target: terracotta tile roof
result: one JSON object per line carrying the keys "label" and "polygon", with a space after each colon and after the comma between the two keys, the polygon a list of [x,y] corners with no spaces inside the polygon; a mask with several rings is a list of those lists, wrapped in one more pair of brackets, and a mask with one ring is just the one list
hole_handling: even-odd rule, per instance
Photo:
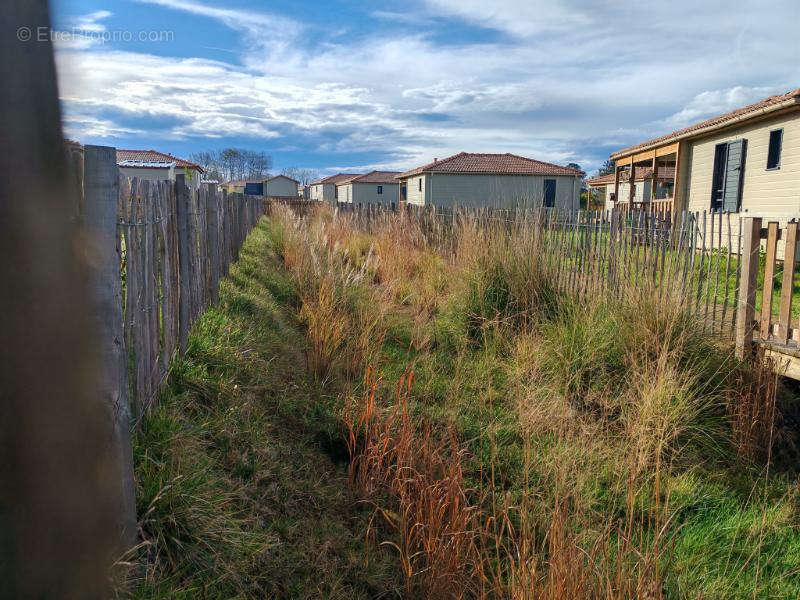
{"label": "terracotta tile roof", "polygon": [[611,158],[620,157],[651,146],[663,144],[692,136],[708,128],[719,128],[733,121],[750,116],[755,117],[766,111],[780,108],[783,103],[800,105],[800,88],[784,94],[770,97],[758,102],[706,120],[676,131],[618,151],[612,154]]}
{"label": "terracotta tile roof", "polygon": [[135,150],[117,149],[117,162],[132,161],[146,163],[175,163],[176,167],[183,168],[195,169],[201,172],[204,172],[203,168],[196,164],[170,155],[153,150]]}
{"label": "terracotta tile roof", "polygon": [[615,173],[611,173],[609,174],[601,175],[597,176],[587,179],[587,184],[591,186],[594,185],[596,186],[609,184],[610,183],[614,183],[615,179]]}
{"label": "terracotta tile roof", "polygon": [[336,184],[343,180],[350,179],[360,175],[355,173],[340,173],[315,181],[308,185],[331,184]]}
{"label": "terracotta tile roof", "polygon": [[350,183],[377,183],[396,184],[398,183],[395,177],[401,173],[397,171],[372,171],[372,172],[340,181],[337,185],[342,185]]}
{"label": "terracotta tile roof", "polygon": [[570,176],[583,175],[583,173],[575,169],[552,164],[507,153],[503,154],[471,153],[462,152],[450,157],[429,163],[425,165],[398,175],[398,179],[405,178],[423,173],[464,173],[510,175],[565,175]]}

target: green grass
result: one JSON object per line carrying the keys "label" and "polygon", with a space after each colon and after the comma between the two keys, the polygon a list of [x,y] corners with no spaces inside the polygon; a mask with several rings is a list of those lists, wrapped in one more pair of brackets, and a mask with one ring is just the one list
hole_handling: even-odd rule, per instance
{"label": "green grass", "polygon": [[192,328],[187,356],[173,363],[169,379],[156,407],[145,416],[134,440],[137,505],[143,542],[131,558],[130,578],[118,595],[133,598],[369,598],[393,592],[397,578],[396,566],[381,548],[366,552],[362,538],[369,512],[356,503],[349,490],[330,394],[318,388],[305,370],[305,337],[292,316],[297,300],[293,282],[279,269],[266,224],[260,224],[249,237],[229,278],[222,283],[220,305],[207,311]]}
{"label": "green grass", "polygon": [[[693,266],[687,267],[684,254],[680,255],[673,250],[665,249],[663,261],[666,267],[662,278],[682,283],[689,290],[692,302],[699,314],[716,314],[720,320],[723,306],[727,304],[726,321],[732,317],[737,301],[739,258],[733,252],[729,257],[726,250],[708,250],[702,257],[700,250],[695,254]],[[644,246],[618,245],[617,250],[618,268],[624,270],[626,278],[637,283],[645,283],[651,279],[653,271],[652,254],[653,250]],[[579,244],[581,238],[571,232],[564,237],[559,233],[548,234],[548,243],[567,247],[563,260],[574,269],[581,265],[582,249]],[[778,316],[780,307],[780,296],[783,290],[783,263],[777,263],[772,284],[773,293],[772,316]],[[759,257],[759,265],[757,273],[756,315],[762,310],[766,256],[762,250]],[[793,300],[791,311],[793,321],[800,317],[800,270],[796,269],[793,275],[791,292]],[[592,236],[593,252],[597,252],[596,245],[603,246],[604,260],[608,261],[608,232]],[[659,265],[656,271],[658,278],[662,277],[661,259],[659,254]]]}

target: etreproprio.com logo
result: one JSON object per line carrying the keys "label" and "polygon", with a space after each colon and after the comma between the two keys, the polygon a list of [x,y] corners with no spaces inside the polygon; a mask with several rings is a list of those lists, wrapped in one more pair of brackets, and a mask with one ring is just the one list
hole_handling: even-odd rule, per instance
{"label": "etreproprio.com logo", "polygon": [[56,30],[42,26],[34,28],[23,26],[16,30],[17,39],[21,42],[43,42],[47,41],[54,42],[64,42],[79,41],[93,43],[126,42],[149,42],[154,43],[174,41],[174,32],[170,30],[87,30],[83,29],[63,30]]}

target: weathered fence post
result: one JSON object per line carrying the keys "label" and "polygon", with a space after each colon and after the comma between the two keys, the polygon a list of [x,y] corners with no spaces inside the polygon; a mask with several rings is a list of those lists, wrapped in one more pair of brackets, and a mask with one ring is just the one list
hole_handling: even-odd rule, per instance
{"label": "weathered fence post", "polygon": [[136,519],[135,496],[131,442],[131,425],[127,378],[127,358],[124,347],[120,261],[121,250],[117,233],[118,219],[119,178],[115,147],[84,146],[84,225],[90,245],[87,251],[92,257],[95,272],[90,282],[90,301],[92,305],[92,324],[98,334],[101,363],[94,373],[112,429],[108,451],[112,458],[112,464],[119,489],[119,530],[123,548],[133,545],[136,534]]}
{"label": "weathered fence post", "polygon": [[616,290],[617,269],[616,246],[616,239],[620,220],[619,218],[620,214],[618,209],[615,208],[611,210],[610,219],[608,241],[609,246],[608,255],[608,270],[607,289],[613,294]]}
{"label": "weathered fence post", "polygon": [[190,201],[190,191],[185,181],[185,175],[180,174],[176,176],[175,186],[176,194],[176,209],[178,233],[179,281],[179,351],[181,355],[187,351],[190,325],[190,301],[192,285],[190,279],[190,254],[189,223],[191,206]]}
{"label": "weathered fence post", "polygon": [[216,184],[209,185],[209,190],[207,206],[207,225],[208,241],[207,245],[209,256],[211,299],[212,306],[218,304],[219,300],[220,260],[219,231],[219,197]]}
{"label": "weathered fence post", "polygon": [[742,235],[741,276],[738,297],[737,315],[735,340],[736,346],[736,354],[740,359],[749,356],[752,349],[755,311],[755,298],[758,268],[762,219],[758,217],[751,217],[742,219]]}

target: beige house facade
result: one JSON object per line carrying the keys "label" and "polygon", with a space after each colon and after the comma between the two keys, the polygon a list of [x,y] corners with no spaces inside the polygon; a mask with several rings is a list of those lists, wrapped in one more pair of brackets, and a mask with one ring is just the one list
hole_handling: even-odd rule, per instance
{"label": "beige house facade", "polygon": [[263,181],[264,191],[264,196],[276,198],[290,198],[297,199],[299,195],[299,182],[294,179],[284,175],[278,175],[267,179]]}
{"label": "beige house facade", "polygon": [[349,179],[359,176],[359,174],[353,173],[338,173],[338,174],[327,177],[309,184],[309,199],[313,201],[322,202],[333,204],[338,200],[337,195],[337,184]]}
{"label": "beige house facade", "polygon": [[484,154],[463,152],[442,160],[436,159],[428,164],[396,176],[401,185],[400,198],[411,205],[449,208],[456,207],[533,208],[544,207],[565,210],[574,210],[579,207],[581,183],[584,174],[578,170],[511,154]]}
{"label": "beige house facade", "polygon": [[376,204],[393,209],[399,205],[399,196],[400,184],[395,177],[401,173],[394,171],[372,171],[372,172],[340,181],[337,185],[337,202],[359,205]]}
{"label": "beige house facade", "polygon": [[672,168],[673,196],[662,200],[651,197],[644,199],[643,203],[663,203],[674,211],[728,213],[740,216],[757,216],[780,221],[800,217],[800,88],[782,95],[773,96],[758,102],[612,154],[616,169],[615,190],[618,203],[638,203],[628,189],[623,192],[619,187],[631,173],[641,169],[659,170]]}

